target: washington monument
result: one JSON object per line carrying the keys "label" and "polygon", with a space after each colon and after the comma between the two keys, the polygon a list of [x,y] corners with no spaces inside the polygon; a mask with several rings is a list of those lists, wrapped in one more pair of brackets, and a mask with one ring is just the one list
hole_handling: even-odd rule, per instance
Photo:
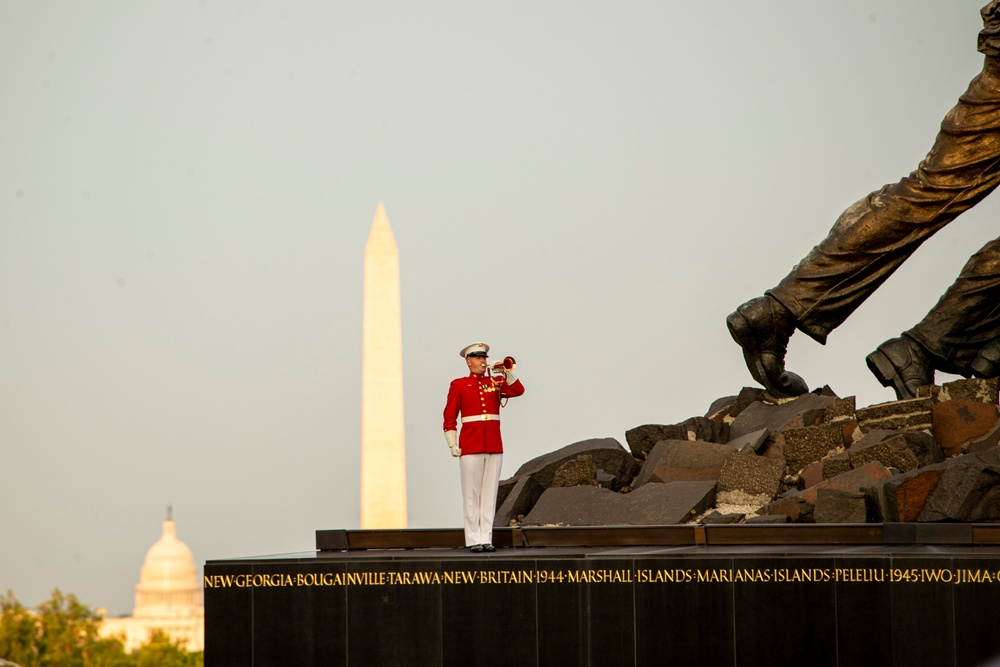
{"label": "washington monument", "polygon": [[379,202],[365,247],[364,270],[362,379],[361,529],[407,528],[407,514],[402,359],[399,254],[384,206]]}

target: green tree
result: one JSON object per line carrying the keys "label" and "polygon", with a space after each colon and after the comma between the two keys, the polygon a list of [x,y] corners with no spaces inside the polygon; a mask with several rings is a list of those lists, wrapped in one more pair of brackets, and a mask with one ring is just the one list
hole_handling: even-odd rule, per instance
{"label": "green tree", "polygon": [[124,651],[120,641],[113,639],[103,639],[98,636],[100,617],[88,607],[80,602],[74,594],[64,595],[56,588],[51,598],[40,605],[37,614],[40,630],[37,642],[39,667],[116,667],[123,664]]}
{"label": "green tree", "polygon": [[10,591],[0,597],[0,657],[27,667],[203,667],[203,653],[187,653],[183,647],[161,631],[154,632],[149,642],[130,654],[125,652],[121,641],[116,638],[100,638],[99,633],[101,617],[71,594],[65,595],[56,588],[48,601],[43,602],[36,611],[25,608]]}
{"label": "green tree", "polygon": [[173,640],[161,630],[154,630],[148,642],[132,653],[132,666],[137,667],[203,667],[203,653],[189,653],[182,647],[180,643]]}
{"label": "green tree", "polygon": [[37,657],[35,653],[35,645],[37,640],[38,630],[37,621],[33,613],[21,605],[12,592],[8,590],[5,594],[0,595],[0,657],[26,666],[37,664]]}
{"label": "green tree", "polygon": [[100,617],[71,594],[66,596],[56,588],[49,599],[42,603],[36,611],[25,609],[10,590],[0,598],[0,657],[28,667],[130,667],[120,640],[103,639],[98,636]]}

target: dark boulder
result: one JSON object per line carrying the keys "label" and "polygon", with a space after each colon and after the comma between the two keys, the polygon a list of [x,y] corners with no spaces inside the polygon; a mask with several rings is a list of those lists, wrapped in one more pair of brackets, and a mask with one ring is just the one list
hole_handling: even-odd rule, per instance
{"label": "dark boulder", "polygon": [[792,497],[781,498],[772,502],[761,511],[761,515],[768,516],[774,515],[787,517],[787,520],[793,523],[809,523],[813,522],[814,504],[798,496],[790,496]]}
{"label": "dark boulder", "polygon": [[1000,388],[1000,378],[983,379],[979,378],[969,378],[946,383],[939,388],[932,396],[939,402],[950,400],[969,400],[994,405],[998,404],[998,388]]}
{"label": "dark boulder", "polygon": [[743,505],[747,504],[761,506],[773,499],[779,492],[786,465],[783,460],[758,456],[751,451],[732,453],[725,462],[719,475],[718,498],[720,503]]}
{"label": "dark boulder", "polygon": [[861,467],[823,481],[819,484],[799,492],[799,495],[815,505],[818,491],[824,488],[830,488],[853,492],[858,492],[892,476],[888,469],[876,460]]}
{"label": "dark boulder", "polygon": [[751,432],[730,440],[727,444],[735,450],[740,451],[752,450],[754,452],[759,452],[762,447],[767,441],[770,434],[768,430],[766,428]]}
{"label": "dark boulder", "polygon": [[937,487],[941,478],[949,464],[942,463],[920,468],[879,481],[864,489],[878,520],[882,522],[909,522],[916,521],[923,511],[928,499]]}
{"label": "dark boulder", "polygon": [[717,510],[713,510],[700,519],[700,523],[708,525],[738,524],[744,520],[746,514],[738,513],[721,513]]}
{"label": "dark boulder", "polygon": [[823,420],[824,423],[829,423],[855,419],[856,407],[856,397],[852,396],[842,399],[838,399],[829,404],[824,411]]}
{"label": "dark boulder", "polygon": [[539,483],[529,476],[524,476],[517,479],[515,484],[509,490],[504,500],[495,512],[494,526],[501,527],[507,526],[529,513],[545,490]]}
{"label": "dark boulder", "polygon": [[908,441],[902,432],[883,429],[877,429],[867,433],[847,451],[852,468],[859,468],[872,461],[877,461],[889,468],[896,468],[903,473],[921,466],[916,454],[908,447]]}
{"label": "dark boulder", "polygon": [[786,524],[792,521],[791,517],[781,514],[766,514],[747,518],[744,523],[749,524]]}
{"label": "dark boulder", "polygon": [[644,459],[657,443],[664,440],[696,440],[705,442],[724,443],[730,439],[730,425],[702,417],[693,417],[679,424],[667,425],[648,424],[629,429],[625,434],[627,443],[634,457]]}
{"label": "dark boulder", "polygon": [[989,431],[982,436],[972,440],[963,445],[963,453],[976,453],[985,451],[991,449],[1000,445],[1000,420]]}
{"label": "dark boulder", "polygon": [[562,464],[555,472],[551,487],[564,487],[584,485],[598,486],[597,475],[597,469],[592,456],[588,454],[582,454]]}
{"label": "dark boulder", "polygon": [[986,465],[975,459],[957,460],[946,468],[917,521],[929,521],[1000,522],[1000,467]]}
{"label": "dark boulder", "polygon": [[849,450],[826,457],[821,461],[823,473],[822,477],[824,480],[832,478],[844,473],[849,472],[852,468],[849,456]]}
{"label": "dark boulder", "polygon": [[731,419],[735,419],[740,413],[752,404],[763,399],[766,391],[758,387],[743,387],[738,395],[734,404],[730,410],[728,415]]}
{"label": "dark boulder", "polygon": [[633,487],[638,488],[648,482],[660,482],[717,480],[721,469],[727,458],[734,450],[731,446],[697,441],[679,440],[668,440],[660,442],[653,448],[635,479]]}
{"label": "dark boulder", "polygon": [[798,427],[815,425],[821,421],[827,407],[839,399],[809,393],[780,404],[766,403],[762,401],[755,402],[746,407],[732,422],[730,430],[730,439],[734,439],[751,432],[766,428],[773,434],[787,427]]}
{"label": "dark boulder", "polygon": [[984,436],[997,425],[1000,414],[997,405],[968,399],[954,399],[935,404],[932,411],[932,434],[947,458],[962,453],[963,446]]}
{"label": "dark boulder", "polygon": [[539,484],[546,488],[552,486],[557,470],[566,463],[582,455],[590,455],[599,474],[603,472],[612,479],[609,488],[615,491],[628,486],[640,469],[640,465],[622,446],[615,438],[601,438],[577,442],[531,460],[522,465],[514,475],[514,479],[527,475],[533,476]]}
{"label": "dark boulder", "polygon": [[865,494],[861,492],[855,492],[832,488],[823,488],[818,491],[813,517],[816,523],[865,523],[867,519],[867,511]]}
{"label": "dark boulder", "polygon": [[862,434],[877,429],[906,430],[923,430],[930,431],[932,422],[931,415],[933,407],[933,401],[929,398],[916,398],[878,404],[859,409],[855,412]]}
{"label": "dark boulder", "polygon": [[597,526],[612,525],[659,525],[680,524],[692,519],[714,505],[715,499],[715,483],[707,481],[701,482],[678,482],[659,484],[648,484],[628,494],[618,494],[598,487],[584,486],[551,488],[545,491],[521,524],[525,526],[541,525]]}
{"label": "dark boulder", "polygon": [[729,416],[737,400],[738,396],[730,396],[717,399],[711,404],[704,417],[713,421],[722,422]]}
{"label": "dark boulder", "polygon": [[820,425],[789,429],[785,430],[782,435],[784,440],[782,451],[790,472],[796,473],[809,464],[820,460],[833,451],[844,447],[843,430],[838,423],[826,423]]}

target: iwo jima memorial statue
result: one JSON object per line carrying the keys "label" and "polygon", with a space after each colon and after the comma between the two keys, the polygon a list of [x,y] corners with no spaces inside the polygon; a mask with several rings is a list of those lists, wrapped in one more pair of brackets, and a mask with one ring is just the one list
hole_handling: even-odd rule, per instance
{"label": "iwo jima memorial statue", "polygon": [[[773,665],[777,660],[796,665],[982,665],[1000,655],[1000,560],[1000,238],[977,251],[924,320],[873,350],[866,362],[878,381],[895,391],[898,401],[860,408],[825,387],[810,392],[805,381],[786,367],[786,346],[796,329],[821,343],[926,240],[1000,185],[1000,0],[983,7],[984,28],[978,38],[984,68],[945,117],[930,152],[912,174],[865,197],[842,214],[828,234],[776,287],[738,307],[726,320],[753,377],[761,386],[715,401],[706,414],[672,425],[647,424],[626,431],[627,449],[612,437],[578,442],[530,461],[499,486],[492,554],[472,554],[464,549],[460,529],[395,531],[317,530],[317,552],[298,558],[239,559],[206,563],[206,664],[609,665]],[[936,370],[967,378],[935,386]]]}

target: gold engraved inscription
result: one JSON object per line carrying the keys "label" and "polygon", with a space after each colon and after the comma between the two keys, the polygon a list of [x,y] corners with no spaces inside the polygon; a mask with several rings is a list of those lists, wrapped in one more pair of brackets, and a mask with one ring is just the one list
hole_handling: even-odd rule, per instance
{"label": "gold engraved inscription", "polygon": [[774,585],[855,584],[885,583],[897,585],[915,584],[1000,585],[1000,570],[965,568],[820,568],[653,568],[515,569],[384,571],[343,572],[210,574],[204,575],[203,584],[206,589],[298,587],[441,586],[490,585],[518,586],[522,585],[599,584],[626,585],[717,585],[770,584]]}

